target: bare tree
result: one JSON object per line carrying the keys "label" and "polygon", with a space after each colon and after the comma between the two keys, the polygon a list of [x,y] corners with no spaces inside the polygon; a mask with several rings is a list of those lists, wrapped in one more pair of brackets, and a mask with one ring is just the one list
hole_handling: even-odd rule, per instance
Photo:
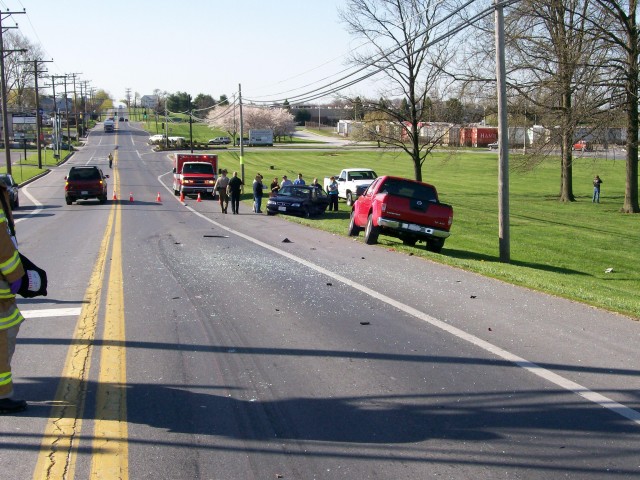
{"label": "bare tree", "polygon": [[[605,15],[613,21],[610,28],[588,17],[590,28],[604,38],[612,46],[614,53],[611,62],[614,72],[612,86],[615,92],[613,98],[623,98],[622,103],[626,110],[627,118],[627,133],[626,144],[627,148],[625,192],[624,201],[621,211],[625,213],[640,213],[640,208],[638,198],[638,137],[639,133],[638,104],[640,37],[637,22],[637,0],[620,1],[612,0],[594,0]],[[613,107],[618,102],[614,100]]]}
{"label": "bare tree", "polygon": [[[426,116],[425,109],[429,96],[440,87],[444,79],[443,70],[453,56],[449,49],[449,39],[433,43],[434,39],[446,32],[449,24],[448,18],[454,9],[446,0],[347,0],[345,8],[340,11],[340,17],[352,35],[367,42],[373,51],[355,53],[351,60],[354,65],[363,66],[373,72],[378,70],[384,79],[384,90],[381,94],[381,101],[369,101],[366,108],[371,111],[379,111],[392,120],[401,131],[401,135],[396,135],[393,129],[376,131],[376,138],[383,144],[400,148],[408,154],[413,162],[415,179],[422,180],[422,166],[436,144],[431,142],[424,143],[420,141],[420,124]],[[406,103],[399,105],[389,100],[395,98],[402,98]]]}
{"label": "bare tree", "polygon": [[44,57],[40,47],[32,43],[18,31],[11,30],[5,33],[4,42],[4,46],[6,50],[16,50],[5,56],[5,69],[8,97],[8,102],[19,107],[33,107],[35,104],[35,94],[33,89],[34,75],[32,60],[40,60]]}
{"label": "bare tree", "polygon": [[[561,178],[559,200],[565,202],[575,201],[572,179],[573,154],[572,150],[577,124],[594,125],[606,111],[603,107],[607,102],[607,89],[603,87],[607,48],[600,38],[591,34],[586,21],[587,17],[595,18],[598,13],[590,0],[527,0],[519,3],[508,17],[508,56],[510,85],[517,93],[519,97],[541,113],[541,123],[547,123],[551,130],[557,132],[561,153]],[[606,20],[599,15],[600,24]]]}

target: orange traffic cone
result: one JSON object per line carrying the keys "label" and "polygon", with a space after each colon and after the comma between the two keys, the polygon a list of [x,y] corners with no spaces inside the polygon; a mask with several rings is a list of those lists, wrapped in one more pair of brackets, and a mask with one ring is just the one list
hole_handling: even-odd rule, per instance
{"label": "orange traffic cone", "polygon": [[130,194],[129,201],[132,202],[134,201],[133,194],[131,191]]}
{"label": "orange traffic cone", "polygon": [[118,200],[116,191],[114,189],[113,194],[113,200],[116,201]]}
{"label": "orange traffic cone", "polygon": [[181,192],[180,195],[179,201],[184,204],[185,198],[184,192]]}
{"label": "orange traffic cone", "polygon": [[200,193],[198,193],[197,200],[197,202],[202,202]]}
{"label": "orange traffic cone", "polygon": [[160,192],[158,192],[157,195],[156,202],[160,203],[162,202],[160,194]]}

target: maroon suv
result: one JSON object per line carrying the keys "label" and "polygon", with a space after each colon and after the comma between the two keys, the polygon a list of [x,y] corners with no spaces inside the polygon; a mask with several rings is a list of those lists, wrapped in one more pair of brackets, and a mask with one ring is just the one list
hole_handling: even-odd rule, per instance
{"label": "maroon suv", "polygon": [[97,198],[102,203],[107,202],[107,184],[106,180],[109,176],[103,174],[102,170],[95,166],[75,166],[70,169],[68,176],[65,179],[65,198],[67,205],[71,205],[75,201],[79,199],[84,199]]}

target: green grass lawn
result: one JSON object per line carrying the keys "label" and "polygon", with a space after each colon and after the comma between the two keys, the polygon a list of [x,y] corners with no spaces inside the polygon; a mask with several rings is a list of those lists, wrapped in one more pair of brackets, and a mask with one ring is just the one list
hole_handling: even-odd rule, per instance
{"label": "green grass lawn", "polygon": [[[12,156],[14,160],[12,164],[12,176],[17,183],[21,183],[38,175],[47,171],[49,167],[55,166],[60,160],[54,158],[53,150],[42,149],[42,169],[38,169],[38,160],[37,151],[31,150],[27,150],[27,156],[25,160],[23,157],[23,150],[12,150]],[[5,159],[5,153],[4,149],[0,149],[0,172],[5,174],[7,170]],[[67,151],[62,151],[62,158],[69,154]],[[19,161],[15,161],[16,155],[19,155]]]}
{"label": "green grass lawn", "polygon": [[[441,254],[430,253],[421,247],[406,247],[396,239],[380,236],[379,243],[383,246],[520,285],[628,315],[640,319],[640,247],[640,215],[626,215],[619,213],[624,193],[625,165],[624,160],[576,159],[573,171],[575,202],[564,204],[557,201],[560,181],[559,159],[550,159],[528,173],[510,172],[510,208],[511,264],[499,262],[497,153],[460,152],[437,154],[424,165],[424,180],[437,186],[441,201],[451,204],[455,210],[452,235],[447,241]],[[289,151],[251,150],[245,153],[245,175],[250,181],[259,171],[268,185],[276,175],[280,180],[285,173],[291,178],[301,171],[308,182],[316,175],[323,183],[323,178],[349,167],[371,167],[379,174],[394,174],[412,178],[412,164],[402,153],[350,151]],[[341,201],[341,211],[310,220],[295,218],[290,220],[346,236],[349,214],[348,207]],[[222,168],[240,171],[238,153],[224,151],[219,154]],[[592,179],[596,173],[603,179],[601,204],[591,203]],[[518,161],[517,155],[511,154],[512,166]],[[607,268],[613,268],[613,273],[604,273]]]}

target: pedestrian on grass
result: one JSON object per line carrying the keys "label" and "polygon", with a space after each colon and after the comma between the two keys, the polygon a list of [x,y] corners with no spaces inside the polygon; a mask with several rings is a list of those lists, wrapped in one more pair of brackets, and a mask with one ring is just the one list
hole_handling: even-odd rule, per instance
{"label": "pedestrian on grass", "polygon": [[263,178],[261,174],[257,174],[253,182],[254,204],[254,213],[262,213],[261,208],[262,199],[263,195],[263,191],[265,187],[262,182]]}
{"label": "pedestrian on grass", "polygon": [[330,176],[330,182],[328,186],[329,205],[328,210],[331,211],[338,211],[338,184],[334,176]]}
{"label": "pedestrian on grass", "polygon": [[278,177],[274,177],[274,178],[270,185],[270,189],[271,193],[270,196],[276,196],[280,188]]}
{"label": "pedestrian on grass", "polygon": [[594,186],[593,193],[592,202],[595,203],[599,203],[600,201],[600,186],[603,182],[598,175],[596,175],[593,180],[593,188]]}
{"label": "pedestrian on grass", "polygon": [[318,183],[318,178],[314,178],[313,183],[310,185],[315,188],[322,189],[322,185]]}
{"label": "pedestrian on grass", "polygon": [[3,207],[9,204],[8,192],[4,183],[0,183],[0,195],[4,196],[3,206],[0,210],[0,414],[9,414],[24,411],[27,407],[26,401],[13,398],[13,384],[11,364],[21,323],[24,319],[16,304],[15,295],[21,287],[24,270],[20,259],[15,240],[10,231],[9,224],[13,222],[10,209]]}
{"label": "pedestrian on grass", "polygon": [[239,214],[239,205],[241,192],[241,188],[244,182],[238,177],[238,172],[234,171],[231,179],[229,180],[228,189],[233,214]]}

